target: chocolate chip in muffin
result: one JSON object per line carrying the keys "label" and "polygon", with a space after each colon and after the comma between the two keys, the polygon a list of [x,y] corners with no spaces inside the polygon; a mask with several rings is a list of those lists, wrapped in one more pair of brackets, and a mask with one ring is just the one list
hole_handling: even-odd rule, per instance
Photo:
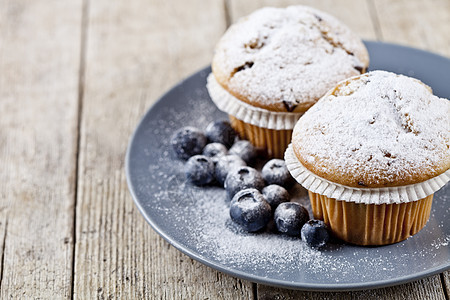
{"label": "chocolate chip in muffin", "polygon": [[294,111],[297,106],[297,104],[294,104],[294,103],[283,100],[283,103],[287,111],[290,112]]}
{"label": "chocolate chip in muffin", "polygon": [[254,62],[245,62],[245,64],[235,68],[232,73],[231,75],[230,73],[230,77],[232,77],[237,73],[243,70],[245,70],[251,68],[254,64]]}
{"label": "chocolate chip in muffin", "polygon": [[363,67],[361,66],[355,66],[354,68],[361,73],[363,73]]}

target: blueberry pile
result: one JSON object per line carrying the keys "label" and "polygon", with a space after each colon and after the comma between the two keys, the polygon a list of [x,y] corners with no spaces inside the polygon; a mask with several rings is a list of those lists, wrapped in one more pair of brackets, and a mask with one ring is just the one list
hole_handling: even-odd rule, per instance
{"label": "blueberry pile", "polygon": [[224,187],[227,193],[227,199],[230,203],[230,218],[247,232],[255,232],[263,230],[272,220],[278,232],[289,236],[300,237],[309,246],[316,249],[323,247],[330,239],[327,228],[323,221],[315,220],[310,220],[308,212],[304,207],[295,202],[290,202],[290,196],[288,190],[293,186],[295,181],[291,176],[284,161],[280,159],[272,159],[266,162],[260,172],[254,166],[261,157],[256,148],[247,140],[240,140],[228,121],[217,121],[209,124],[204,132],[194,127],[188,126],[177,130],[171,138],[171,143],[174,153],[179,159],[187,160],[184,169],[187,180],[191,183],[198,186],[217,185]]}

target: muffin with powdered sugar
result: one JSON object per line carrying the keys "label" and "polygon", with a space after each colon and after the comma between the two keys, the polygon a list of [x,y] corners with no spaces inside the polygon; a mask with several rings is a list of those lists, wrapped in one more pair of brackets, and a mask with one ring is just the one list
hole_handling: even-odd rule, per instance
{"label": "muffin with powdered sugar", "polygon": [[305,113],[295,126],[291,143],[285,156],[287,166],[294,178],[309,191],[314,217],[324,220],[336,236],[351,243],[363,245],[380,245],[398,242],[416,233],[424,227],[429,218],[434,193],[448,182],[450,175],[450,101],[433,95],[430,88],[416,79],[383,71],[374,71],[342,81]]}
{"label": "muffin with powdered sugar", "polygon": [[207,88],[213,101],[218,108],[229,114],[232,125],[242,137],[250,140],[255,146],[265,148],[271,157],[282,157],[291,137],[293,127],[300,116],[332,87],[340,81],[365,72],[369,62],[368,53],[360,38],[338,20],[328,14],[306,6],[291,6],[286,8],[263,8],[241,19],[229,28],[217,45],[212,63],[212,73],[208,78]]}

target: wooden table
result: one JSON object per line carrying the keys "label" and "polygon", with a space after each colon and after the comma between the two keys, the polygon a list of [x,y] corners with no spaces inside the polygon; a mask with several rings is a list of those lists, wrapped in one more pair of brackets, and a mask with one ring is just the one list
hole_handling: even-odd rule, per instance
{"label": "wooden table", "polygon": [[209,64],[215,44],[230,23],[261,6],[283,6],[295,3],[307,4],[331,13],[339,18],[365,39],[389,41],[432,51],[450,57],[450,0],[420,1],[359,0],[261,1],[216,0],[162,1],[61,0],[53,1],[0,0],[0,258],[0,282],[1,298],[82,299],[98,298],[231,299],[245,298],[270,299],[448,299],[450,292],[450,272],[443,273],[399,286],[358,292],[322,293],[285,290],[252,283],[220,273],[189,258],[172,247],[153,231],[136,209],[127,188],[124,167],[124,156],[131,133],[144,113],[162,93],[183,78]]}

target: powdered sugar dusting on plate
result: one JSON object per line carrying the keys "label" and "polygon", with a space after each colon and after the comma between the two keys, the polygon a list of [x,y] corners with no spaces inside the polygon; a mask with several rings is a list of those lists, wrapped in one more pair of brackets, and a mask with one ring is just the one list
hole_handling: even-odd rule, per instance
{"label": "powdered sugar dusting on plate", "polygon": [[[444,240],[449,233],[446,225],[450,211],[442,202],[449,201],[449,186],[436,193],[430,220],[423,230],[411,238],[398,244],[379,247],[358,247],[333,241],[322,251],[309,249],[301,240],[274,233],[271,228],[262,233],[250,234],[243,232],[230,220],[225,191],[217,187],[198,188],[187,183],[183,171],[184,161],[177,160],[170,147],[170,137],[174,131],[183,126],[193,126],[204,130],[209,122],[227,118],[209,100],[204,86],[206,77],[209,71],[202,72],[199,88],[192,89],[192,81],[175,87],[183,92],[176,95],[182,98],[177,102],[172,95],[152,108],[139,127],[130,148],[130,155],[127,162],[130,184],[137,205],[155,230],[180,250],[207,264],[235,275],[238,273],[250,279],[293,287],[303,287],[308,284],[317,288],[317,284],[338,288],[347,283],[352,286],[377,282],[389,282],[403,276],[442,267],[444,258],[448,258],[448,241]],[[303,204],[310,211],[308,196],[303,188],[296,186],[291,192],[294,201]],[[152,251],[151,245],[146,251]]]}
{"label": "powdered sugar dusting on plate", "polygon": [[[307,276],[306,281],[313,280],[318,277],[327,279],[331,283],[340,283],[351,282],[356,274],[364,278],[386,278],[397,267],[389,258],[385,256],[376,248],[366,248],[347,245],[337,241],[332,242],[324,250],[315,250],[308,247],[301,239],[290,237],[276,233],[272,224],[265,231],[258,233],[247,233],[231,220],[229,216],[229,203],[226,199],[226,194],[223,189],[216,187],[195,187],[186,182],[183,174],[178,173],[168,176],[168,183],[160,193],[155,195],[151,204],[153,210],[159,211],[160,217],[173,226],[176,231],[197,253],[231,269],[243,269],[257,273],[263,273],[269,276],[292,276],[292,281],[296,281],[300,277]],[[294,201],[305,205],[309,210],[309,202],[305,191],[299,186],[291,192]],[[428,250],[423,245],[415,250],[414,256],[425,257],[436,254]],[[429,247],[437,250],[448,245],[448,240],[436,239]],[[406,251],[403,260],[408,261],[410,253]],[[390,247],[404,247],[401,243]],[[167,202],[173,204],[167,207]]]}

